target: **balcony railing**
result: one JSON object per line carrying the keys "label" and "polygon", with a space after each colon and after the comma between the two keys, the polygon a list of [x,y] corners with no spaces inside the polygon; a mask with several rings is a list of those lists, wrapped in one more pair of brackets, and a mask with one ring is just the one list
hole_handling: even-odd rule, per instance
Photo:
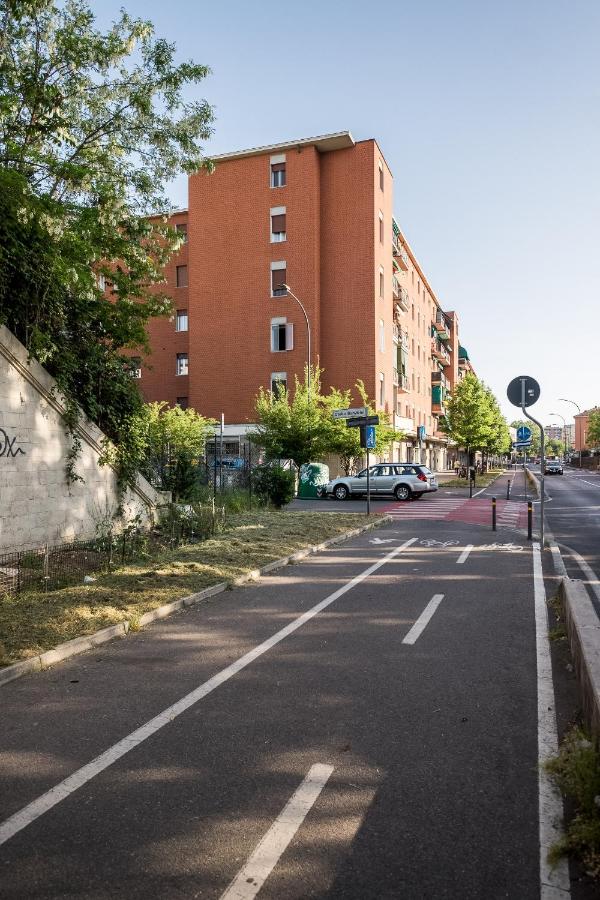
{"label": "balcony railing", "polygon": [[432,356],[440,361],[444,365],[450,365],[450,356],[445,346],[438,339],[432,339],[431,346],[431,350]]}
{"label": "balcony railing", "polygon": [[408,417],[404,417],[394,413],[394,427],[396,430],[411,434],[415,432],[414,420]]}
{"label": "balcony railing", "polygon": [[431,373],[431,382],[433,387],[438,385],[447,390],[449,387],[449,381],[445,375],[442,371],[435,371]]}
{"label": "balcony railing", "polygon": [[405,288],[401,286],[396,276],[392,276],[393,284],[393,296],[394,300],[404,312],[408,311],[410,306],[408,293]]}
{"label": "balcony railing", "polygon": [[408,256],[397,235],[394,234],[392,240],[393,254],[397,261],[399,266],[403,271],[407,271],[409,266],[409,261]]}
{"label": "balcony railing", "polygon": [[409,390],[409,379],[407,375],[397,370],[395,370],[397,373],[397,382],[395,382],[395,386],[397,386],[399,393],[407,393]]}

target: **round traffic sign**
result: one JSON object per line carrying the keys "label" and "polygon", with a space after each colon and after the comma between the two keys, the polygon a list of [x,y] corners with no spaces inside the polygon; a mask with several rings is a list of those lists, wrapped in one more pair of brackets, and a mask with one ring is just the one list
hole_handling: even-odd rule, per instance
{"label": "round traffic sign", "polygon": [[[540,396],[540,387],[537,381],[529,376],[519,376],[511,381],[507,389],[507,395],[510,402],[514,405],[519,407],[523,406],[527,407],[536,403]],[[523,394],[523,383],[525,389]]]}
{"label": "round traffic sign", "polygon": [[532,433],[530,428],[523,425],[518,427],[516,432],[518,441],[522,442],[527,441],[531,438]]}

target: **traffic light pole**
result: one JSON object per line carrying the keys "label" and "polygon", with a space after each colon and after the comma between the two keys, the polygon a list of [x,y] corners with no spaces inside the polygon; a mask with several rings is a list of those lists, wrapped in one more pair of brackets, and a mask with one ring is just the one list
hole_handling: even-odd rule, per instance
{"label": "traffic light pole", "polygon": [[540,430],[541,469],[540,480],[540,542],[542,550],[544,549],[544,514],[545,494],[544,481],[545,459],[545,435],[543,425],[528,413],[525,406],[526,392],[526,379],[521,377],[521,405],[522,411],[526,418],[538,426]]}

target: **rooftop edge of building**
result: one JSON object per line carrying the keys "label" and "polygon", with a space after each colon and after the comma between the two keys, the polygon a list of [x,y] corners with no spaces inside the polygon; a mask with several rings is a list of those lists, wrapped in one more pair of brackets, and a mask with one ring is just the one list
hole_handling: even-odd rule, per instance
{"label": "rooftop edge of building", "polygon": [[356,143],[349,130],[334,133],[288,141],[210,156],[212,161],[222,161],[291,150],[314,145],[320,153],[353,147]]}

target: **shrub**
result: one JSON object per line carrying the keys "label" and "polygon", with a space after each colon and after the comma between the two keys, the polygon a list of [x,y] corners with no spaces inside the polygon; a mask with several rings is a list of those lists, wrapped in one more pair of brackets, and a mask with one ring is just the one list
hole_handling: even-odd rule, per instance
{"label": "shrub", "polygon": [[268,501],[279,510],[293,499],[295,490],[295,477],[293,472],[278,465],[267,464],[254,469],[252,475],[254,492],[260,498]]}

